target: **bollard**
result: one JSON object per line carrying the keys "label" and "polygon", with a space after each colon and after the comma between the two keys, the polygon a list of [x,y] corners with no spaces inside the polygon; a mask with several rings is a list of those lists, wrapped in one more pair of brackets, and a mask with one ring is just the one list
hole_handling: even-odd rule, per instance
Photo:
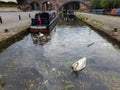
{"label": "bollard", "polygon": [[29,18],[31,18],[31,15],[29,13]]}
{"label": "bollard", "polygon": [[7,29],[6,29],[4,30],[6,34],[9,30]]}
{"label": "bollard", "polygon": [[3,23],[2,20],[1,15],[0,17],[0,23],[2,24]]}
{"label": "bollard", "polygon": [[19,14],[19,20],[21,20],[21,16]]}
{"label": "bollard", "polygon": [[114,32],[118,32],[118,29],[116,28],[114,28]]}

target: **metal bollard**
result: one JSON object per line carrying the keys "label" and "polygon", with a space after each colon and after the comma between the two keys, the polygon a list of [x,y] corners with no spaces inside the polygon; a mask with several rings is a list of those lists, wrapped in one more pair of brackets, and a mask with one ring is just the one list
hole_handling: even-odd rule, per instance
{"label": "metal bollard", "polygon": [[29,13],[29,18],[31,18],[31,15]]}
{"label": "metal bollard", "polygon": [[0,17],[0,23],[2,24],[3,23],[2,20],[1,15]]}
{"label": "metal bollard", "polygon": [[21,16],[19,14],[19,20],[21,20]]}
{"label": "metal bollard", "polygon": [[6,34],[8,32],[10,31],[7,29],[4,30]]}
{"label": "metal bollard", "polygon": [[118,32],[118,29],[116,28],[114,28],[114,32]]}

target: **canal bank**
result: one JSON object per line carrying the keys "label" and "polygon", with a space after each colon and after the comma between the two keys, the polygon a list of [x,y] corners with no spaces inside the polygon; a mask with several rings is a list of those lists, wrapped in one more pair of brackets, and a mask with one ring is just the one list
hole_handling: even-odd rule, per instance
{"label": "canal bank", "polygon": [[99,32],[103,32],[102,33],[104,32],[105,36],[106,35],[113,40],[118,44],[120,45],[120,17],[113,16],[99,15],[95,14],[83,13],[79,12],[75,12],[76,17],[80,19],[78,20],[81,20],[86,23]]}
{"label": "canal bank", "polygon": [[9,29],[5,29],[5,31],[1,32],[0,33],[0,51],[3,51],[1,50],[7,47],[16,41],[20,40],[18,39],[21,38],[28,32],[28,28],[30,24],[30,19],[27,20],[23,20],[18,22],[11,23],[6,25],[1,26],[3,27],[7,27],[8,26],[11,28]]}
{"label": "canal bank", "polygon": [[12,44],[13,43],[17,41],[21,38],[23,38],[23,37],[27,32],[28,34],[28,29],[31,23],[31,18],[33,18],[36,13],[40,11],[25,12],[20,12],[18,11],[14,12],[10,10],[12,9],[8,9],[9,11],[4,12],[0,12],[0,19],[1,17],[0,21],[1,19],[0,24],[0,51],[1,51],[5,48]]}

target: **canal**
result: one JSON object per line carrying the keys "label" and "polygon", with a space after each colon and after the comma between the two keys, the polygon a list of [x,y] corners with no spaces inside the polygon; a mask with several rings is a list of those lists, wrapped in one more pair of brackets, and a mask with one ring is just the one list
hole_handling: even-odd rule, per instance
{"label": "canal", "polygon": [[[109,42],[103,37],[102,37],[96,32],[89,27],[82,23],[79,23],[74,21],[72,22],[60,22],[56,27],[51,33],[47,42],[43,44],[37,43],[39,42],[34,41],[34,35],[30,34],[26,36],[21,40],[17,42],[16,42],[0,53],[0,89],[5,90],[120,90],[120,49],[116,48]],[[87,57],[87,64],[86,68],[82,71],[79,72],[78,75],[74,75],[74,73],[72,73],[71,66],[74,62],[78,60],[83,57]]]}

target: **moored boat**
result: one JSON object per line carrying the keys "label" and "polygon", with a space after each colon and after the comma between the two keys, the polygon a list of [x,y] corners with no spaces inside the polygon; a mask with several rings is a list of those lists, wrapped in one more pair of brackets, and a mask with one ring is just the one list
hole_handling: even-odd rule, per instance
{"label": "moored boat", "polygon": [[41,12],[43,13],[39,13],[35,14],[35,18],[30,20],[32,21],[30,28],[31,32],[37,32],[48,33],[53,30],[53,29],[56,25],[58,21],[58,16],[54,13],[56,12]]}

